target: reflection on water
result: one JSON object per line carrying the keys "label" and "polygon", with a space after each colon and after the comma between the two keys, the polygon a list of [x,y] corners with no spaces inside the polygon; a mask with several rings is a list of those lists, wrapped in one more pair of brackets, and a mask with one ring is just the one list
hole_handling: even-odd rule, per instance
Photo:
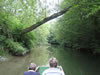
{"label": "reflection on water", "polygon": [[67,74],[65,75],[100,75],[100,56],[98,55],[99,56],[95,55],[94,55],[87,53],[85,53],[77,51],[73,51],[69,49],[64,49],[60,47],[50,47],[48,48],[52,55],[53,54],[52,56],[58,57],[56,58],[59,60],[59,64],[62,65],[63,68],[65,73]]}
{"label": "reflection on water", "polygon": [[36,63],[38,65],[43,65],[47,64],[48,58],[48,53],[46,49],[48,48],[45,46],[39,46],[35,48],[34,47],[31,53],[25,56],[21,57],[12,57],[9,61],[1,62],[0,63],[0,75],[22,75],[24,71],[28,70],[27,69],[27,66],[32,62]]}
{"label": "reflection on water", "polygon": [[0,63],[0,75],[22,75],[23,72],[27,70],[27,67],[29,63],[33,62],[37,64],[38,65],[46,65],[49,58],[54,56],[58,59],[60,66],[61,64],[63,68],[65,73],[67,74],[65,75],[100,75],[100,56],[92,55],[87,53],[83,53],[75,51],[71,51],[70,49],[64,49],[61,47],[53,47],[43,46],[39,46],[37,47],[32,49],[33,51],[29,54],[25,56],[21,57],[13,57],[9,60],[4,62],[5,61],[1,62]]}

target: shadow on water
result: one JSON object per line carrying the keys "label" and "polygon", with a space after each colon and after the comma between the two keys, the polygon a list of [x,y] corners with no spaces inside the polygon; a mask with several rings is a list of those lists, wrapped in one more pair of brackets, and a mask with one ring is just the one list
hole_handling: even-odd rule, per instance
{"label": "shadow on water", "polygon": [[27,67],[29,63],[33,62],[37,64],[38,65],[47,65],[48,62],[47,62],[49,58],[54,56],[55,57],[58,59],[59,63],[60,66],[61,64],[63,68],[66,75],[100,75],[100,56],[93,55],[88,53],[84,53],[76,51],[73,51],[69,49],[65,49],[61,47],[45,46],[38,46],[34,48],[33,48],[31,53],[25,56],[21,57],[11,57],[8,61],[4,61],[0,62],[0,75],[23,75],[21,74],[25,71],[27,71]]}

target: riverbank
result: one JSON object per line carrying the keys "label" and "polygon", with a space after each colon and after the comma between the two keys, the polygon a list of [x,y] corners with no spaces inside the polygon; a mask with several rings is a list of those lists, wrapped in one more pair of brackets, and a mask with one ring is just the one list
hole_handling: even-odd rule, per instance
{"label": "riverbank", "polygon": [[33,48],[31,52],[28,54],[24,56],[12,56],[9,58],[7,59],[9,60],[4,61],[0,61],[0,75],[22,75],[24,71],[27,71],[27,68],[30,63],[33,62],[37,64],[37,67],[39,65],[43,65],[47,64],[47,62],[49,57],[48,53],[49,54],[47,50],[47,46],[39,46],[34,48]]}
{"label": "riverbank", "polygon": [[12,57],[14,57],[7,51],[0,51],[0,62],[7,61]]}

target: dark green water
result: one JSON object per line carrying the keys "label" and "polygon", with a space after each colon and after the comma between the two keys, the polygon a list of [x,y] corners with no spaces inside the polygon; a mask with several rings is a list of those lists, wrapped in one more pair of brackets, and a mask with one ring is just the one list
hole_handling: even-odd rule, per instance
{"label": "dark green water", "polygon": [[37,64],[38,65],[47,65],[48,61],[49,58],[54,56],[55,57],[58,59],[59,63],[60,66],[61,64],[66,74],[67,75],[100,75],[100,56],[94,55],[92,55],[88,53],[83,53],[75,51],[76,52],[74,52],[69,49],[64,49],[60,47],[56,47],[44,46],[39,46],[37,47],[32,49],[33,51],[29,54],[25,56],[21,57],[11,57],[8,61],[4,61],[0,62],[0,75],[22,75],[24,71],[27,71],[27,67],[29,63],[33,62]]}
{"label": "dark green water", "polygon": [[89,53],[76,51],[73,51],[69,49],[64,49],[60,47],[50,47],[49,50],[51,50],[51,56],[53,53],[54,56],[58,58],[59,62],[59,64],[63,66],[64,72],[65,70],[66,75],[100,75],[100,55],[96,56],[98,55],[93,55]]}

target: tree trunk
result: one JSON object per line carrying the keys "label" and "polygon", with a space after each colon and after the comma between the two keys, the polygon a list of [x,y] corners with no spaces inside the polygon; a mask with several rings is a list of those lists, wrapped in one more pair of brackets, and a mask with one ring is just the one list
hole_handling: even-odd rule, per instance
{"label": "tree trunk", "polygon": [[56,13],[55,13],[52,15],[48,17],[47,17],[40,21],[35,24],[34,24],[31,26],[27,28],[22,30],[21,34],[24,34],[31,31],[35,29],[41,25],[49,21],[62,15],[68,11],[72,6],[70,6],[66,8]]}

